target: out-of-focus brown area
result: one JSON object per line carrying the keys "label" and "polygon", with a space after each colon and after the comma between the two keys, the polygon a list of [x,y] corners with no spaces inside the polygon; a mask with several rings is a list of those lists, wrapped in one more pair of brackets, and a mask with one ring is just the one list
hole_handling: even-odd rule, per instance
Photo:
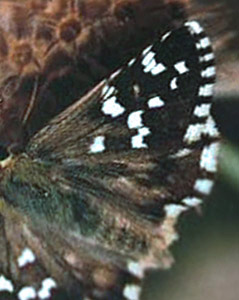
{"label": "out-of-focus brown area", "polygon": [[[213,41],[217,63],[217,72],[216,95],[214,100],[213,113],[224,139],[220,163],[220,174],[212,194],[203,207],[200,215],[196,212],[182,217],[178,227],[180,234],[180,239],[172,248],[176,263],[171,270],[149,273],[145,286],[143,300],[203,300],[207,299],[216,300],[239,300],[239,294],[239,54],[238,50],[239,40],[239,2],[235,0],[216,1],[198,0],[196,4],[192,6],[203,21]],[[218,9],[210,11],[209,7],[216,4]],[[205,7],[209,13],[204,14]]]}

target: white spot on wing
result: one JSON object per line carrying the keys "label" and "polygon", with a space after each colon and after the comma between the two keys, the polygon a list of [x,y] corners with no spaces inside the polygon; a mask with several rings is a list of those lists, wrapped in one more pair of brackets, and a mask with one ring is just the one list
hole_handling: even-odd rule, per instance
{"label": "white spot on wing", "polygon": [[117,99],[116,96],[113,96],[107,100],[103,103],[102,110],[105,115],[109,115],[114,118],[119,116],[124,113],[125,109],[122,105],[116,102]]}
{"label": "white spot on wing", "polygon": [[202,200],[198,198],[194,197],[188,197],[184,199],[183,198],[182,203],[188,206],[189,207],[196,207],[200,205],[201,203],[202,205]]}
{"label": "white spot on wing", "polygon": [[151,59],[153,60],[147,65],[143,71],[146,73],[150,72],[150,70],[151,72],[153,68],[156,67],[157,63],[156,63],[155,59]]}
{"label": "white spot on wing", "polygon": [[201,44],[200,43],[196,43],[196,45],[195,45],[197,50],[201,50]]}
{"label": "white spot on wing", "polygon": [[139,110],[139,111],[132,112],[128,117],[127,123],[129,128],[131,129],[135,129],[140,128],[143,126],[142,120],[142,116],[141,116],[143,112],[143,110]]}
{"label": "white spot on wing", "polygon": [[201,155],[200,166],[203,170],[204,169],[209,172],[216,172],[217,170],[217,159],[219,152],[219,150],[220,146],[218,142],[214,143],[210,144],[212,145],[206,146],[204,147]]}
{"label": "white spot on wing", "polygon": [[133,65],[136,60],[136,58],[131,59],[128,63],[128,65],[129,67]]}
{"label": "white spot on wing", "polygon": [[138,135],[132,137],[131,141],[132,147],[133,148],[138,148],[136,149],[144,148],[148,148],[148,145],[143,141],[145,136],[147,136],[151,133],[150,132],[149,128],[145,127],[138,129]]}
{"label": "white spot on wing", "polygon": [[212,137],[219,137],[219,135],[220,135],[215,123],[214,118],[213,120],[212,116],[209,116],[207,120],[204,132],[204,134],[206,134]]}
{"label": "white spot on wing", "polygon": [[139,96],[140,92],[140,86],[138,84],[134,84],[133,87],[134,94],[135,96]]}
{"label": "white spot on wing", "polygon": [[146,67],[153,61],[151,60],[154,60],[155,53],[151,51],[147,53],[145,57],[144,57],[142,61],[142,65]]}
{"label": "white spot on wing", "polygon": [[106,94],[109,89],[109,86],[107,85],[105,85],[102,90],[102,96]]}
{"label": "white spot on wing", "polygon": [[184,137],[184,141],[190,144],[191,143],[195,142],[201,139],[201,136],[204,132],[205,125],[203,124],[192,124],[194,125],[189,125],[189,126],[186,133]]}
{"label": "white spot on wing", "polygon": [[208,37],[204,37],[206,38],[201,39],[199,42],[202,49],[204,49],[212,45],[211,44],[211,43]]}
{"label": "white spot on wing", "polygon": [[178,72],[179,74],[183,74],[189,71],[189,70],[186,65],[185,62],[186,61],[179,61],[181,62],[177,62],[174,66],[174,67]]}
{"label": "white spot on wing", "polygon": [[200,87],[199,90],[199,94],[197,95],[204,97],[209,97],[213,95],[213,92],[214,84],[205,84],[205,85]]}
{"label": "white spot on wing", "polygon": [[208,104],[204,104],[198,105],[196,106],[194,111],[194,115],[200,118],[203,117],[208,117],[210,114],[211,105],[210,103]]}
{"label": "white spot on wing", "polygon": [[0,291],[5,291],[12,292],[14,291],[14,287],[11,281],[7,279],[3,276],[0,276]]}
{"label": "white spot on wing", "polygon": [[105,137],[103,136],[99,136],[94,139],[94,143],[90,146],[90,153],[96,153],[103,152],[105,149],[104,140],[105,142]]}
{"label": "white spot on wing", "polygon": [[144,274],[144,273],[143,269],[139,263],[132,261],[131,260],[128,264],[128,269],[130,273],[138,277],[139,278],[143,278]]}
{"label": "white spot on wing", "polygon": [[203,29],[197,21],[189,21],[184,24],[189,27],[191,32],[191,33],[195,34],[199,34],[203,32]]}
{"label": "white spot on wing", "polygon": [[187,210],[188,209],[184,206],[177,204],[169,204],[165,206],[165,209],[164,207],[167,217],[176,218],[183,212]]}
{"label": "white spot on wing", "polygon": [[189,126],[184,137],[184,141],[190,144],[191,143],[195,142],[200,140],[202,135],[208,135],[211,137],[219,137],[219,133],[216,127],[216,125],[212,117],[210,116],[209,116],[206,121],[206,123],[200,124],[193,124],[189,125]]}
{"label": "white spot on wing", "polygon": [[185,149],[181,149],[176,153],[170,156],[170,157],[175,158],[182,158],[187,156],[191,154],[192,152],[192,150],[187,148],[183,148]]}
{"label": "white spot on wing", "polygon": [[157,97],[154,97],[148,100],[148,106],[150,109],[153,108],[158,108],[164,106],[164,102],[159,96],[155,96]]}
{"label": "white spot on wing", "polygon": [[201,76],[204,78],[208,78],[213,77],[216,75],[216,70],[214,66],[211,66],[207,68],[201,72]]}
{"label": "white spot on wing", "polygon": [[50,290],[57,287],[55,286],[57,286],[55,281],[51,278],[45,278],[47,279],[43,280],[42,284],[42,288],[38,291],[38,297],[41,299],[46,299],[50,298],[51,294]]}
{"label": "white spot on wing", "polygon": [[104,99],[106,99],[113,95],[116,89],[114,88],[116,87],[106,85],[102,90],[102,94],[104,97]]}
{"label": "white spot on wing", "polygon": [[128,284],[124,289],[123,294],[127,299],[132,300],[139,300],[140,298],[141,288],[137,285],[132,284]]}
{"label": "white spot on wing", "polygon": [[152,49],[153,45],[151,45],[149,46],[143,50],[142,55],[143,53],[143,57],[145,55]]}
{"label": "white spot on wing", "polygon": [[111,73],[110,79],[113,80],[115,78],[121,73],[122,69],[121,67],[120,69],[116,70],[112,75]]}
{"label": "white spot on wing", "polygon": [[171,33],[171,31],[167,32],[162,36],[161,41],[162,42],[168,38],[166,37],[169,37]]}
{"label": "white spot on wing", "polygon": [[18,259],[18,266],[21,268],[25,266],[29,263],[33,263],[34,262],[36,258],[32,251],[30,250],[32,249],[26,248],[25,248],[22,253],[21,255]]}
{"label": "white spot on wing", "polygon": [[166,67],[161,63],[157,64],[154,68],[151,69],[151,74],[155,76],[165,71],[166,69]]}
{"label": "white spot on wing", "polygon": [[171,80],[170,85],[171,90],[174,90],[178,88],[177,81],[177,77],[175,77]]}
{"label": "white spot on wing", "polygon": [[213,53],[212,52],[210,53],[203,55],[205,56],[200,56],[199,58],[200,62],[207,62],[213,60],[214,60],[215,57]]}
{"label": "white spot on wing", "polygon": [[36,298],[37,294],[36,296],[36,292],[34,288],[32,287],[25,287],[21,289],[18,294],[19,300],[28,300],[32,299],[31,300]]}
{"label": "white spot on wing", "polygon": [[206,195],[210,194],[211,191],[213,186],[213,181],[208,179],[197,179],[194,186],[194,189],[199,192]]}

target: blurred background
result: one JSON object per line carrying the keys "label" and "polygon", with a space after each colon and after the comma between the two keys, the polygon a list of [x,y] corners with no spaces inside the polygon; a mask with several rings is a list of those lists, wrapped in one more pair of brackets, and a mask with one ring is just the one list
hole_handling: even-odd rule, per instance
{"label": "blurred background", "polygon": [[201,215],[192,211],[186,215],[182,216],[177,227],[180,238],[173,246],[171,250],[175,259],[174,266],[169,270],[165,271],[149,272],[146,280],[142,300],[203,300],[207,299],[216,300],[239,300],[239,294],[239,50],[239,0],[215,1],[198,0],[192,6],[198,17],[203,19],[203,23],[212,39],[217,59],[217,73],[216,94],[213,106],[213,114],[223,137],[223,143],[220,160],[220,172],[212,194],[203,205]]}

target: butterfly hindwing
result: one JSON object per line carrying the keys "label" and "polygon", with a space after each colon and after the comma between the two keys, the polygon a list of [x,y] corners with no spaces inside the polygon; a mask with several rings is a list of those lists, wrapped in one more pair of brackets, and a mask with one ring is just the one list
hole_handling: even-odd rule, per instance
{"label": "butterfly hindwing", "polygon": [[[218,149],[218,132],[210,113],[212,90],[215,77],[214,58],[209,40],[198,22],[191,21],[161,37],[108,79],[102,82],[89,93],[53,120],[29,141],[25,154],[14,158],[1,183],[1,190],[5,202],[26,215],[26,220],[22,217],[21,222],[28,231],[23,231],[22,236],[28,236],[25,247],[32,247],[38,258],[43,274],[54,278],[58,287],[72,292],[78,285],[79,294],[71,299],[90,299],[94,300],[113,299],[117,300],[122,299],[135,300],[139,299],[140,289],[139,285],[146,269],[151,268],[167,267],[173,262],[167,248],[177,237],[174,228],[178,215],[183,211],[200,204],[202,198],[210,192],[216,167],[216,156]],[[21,285],[26,285],[21,276],[13,280]],[[38,237],[39,243],[33,243]],[[4,218],[10,218],[5,213]],[[14,276],[9,271],[9,277]]]}

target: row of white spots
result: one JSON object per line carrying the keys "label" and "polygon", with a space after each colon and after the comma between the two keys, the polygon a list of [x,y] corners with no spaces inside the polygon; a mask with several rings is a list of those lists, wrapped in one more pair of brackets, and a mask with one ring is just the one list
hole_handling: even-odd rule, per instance
{"label": "row of white spots", "polygon": [[143,124],[142,115],[144,111],[143,110],[140,110],[133,112],[128,116],[127,123],[129,129],[137,129],[138,133],[138,134],[132,137],[131,142],[132,148],[140,149],[141,148],[146,148],[148,147],[146,143],[144,143],[144,137],[148,136],[151,133],[148,127],[145,127]]}
{"label": "row of white spots", "polygon": [[[145,55],[145,56],[142,61],[142,65],[146,67],[150,65],[150,63],[154,60],[155,52],[151,51],[149,52]],[[155,63],[156,65],[156,62]]]}
{"label": "row of white spots", "polygon": [[20,256],[19,255],[18,262],[18,266],[21,268],[25,266],[30,263],[30,264],[34,262],[36,258],[32,251],[30,250],[32,249],[26,248],[25,248]]}
{"label": "row of white spots", "polygon": [[219,133],[216,126],[215,122],[211,116],[209,116],[206,120],[206,122],[202,124],[199,123],[195,124],[191,124],[187,129],[186,133],[184,137],[184,141],[189,144],[199,141],[203,135],[207,135],[214,138],[219,137]]}
{"label": "row of white spots", "polygon": [[143,127],[142,116],[142,115],[144,111],[142,110],[137,110],[139,111],[132,112],[128,117],[127,124],[130,130],[131,129],[138,129],[142,127]]}
{"label": "row of white spots", "polygon": [[37,292],[36,291],[33,287],[25,287],[20,290],[18,294],[18,296],[19,300],[28,300],[33,299],[37,297],[44,300],[44,299],[48,299],[51,295],[51,290],[57,286],[55,281],[51,278],[47,278],[42,281],[42,285],[41,289]]}
{"label": "row of white spots", "polygon": [[133,284],[128,284],[124,289],[123,293],[124,297],[125,297],[130,300],[139,300],[140,298],[141,291],[141,287],[137,285]]}
{"label": "row of white spots", "polygon": [[[217,162],[219,151],[220,146],[219,142],[216,142],[204,147],[200,158],[200,167],[202,170],[206,170],[207,172],[211,172],[215,173],[217,169]],[[211,192],[214,184],[213,180],[206,178],[200,178],[195,181],[194,188],[194,190],[204,195],[209,195]],[[202,200],[196,197],[188,197],[184,199],[181,202],[190,207],[194,207],[199,205],[200,203],[201,205]]]}
{"label": "row of white spots", "polygon": [[55,281],[51,278],[47,278],[42,281],[42,287],[38,292],[38,297],[41,299],[45,299],[49,298],[51,294],[50,292],[52,289],[57,287],[57,285]]}
{"label": "row of white spots", "polygon": [[144,66],[144,70],[142,70],[146,73],[150,73],[149,72],[154,76],[155,76],[165,71],[166,69],[165,65],[161,63],[157,63],[154,57],[156,53],[152,51],[149,51],[145,56],[142,61],[142,65]]}
{"label": "row of white spots", "polygon": [[[204,147],[200,159],[200,167],[201,169],[214,174],[217,170],[217,161],[219,153],[220,145],[218,141]],[[194,186],[194,190],[201,193],[201,194],[208,195],[210,194],[213,187],[213,181],[207,178],[200,178],[196,180]],[[202,200],[196,197],[188,197],[184,199],[183,198],[182,203],[190,207],[195,207],[202,203]],[[169,210],[168,214],[175,217],[183,211],[183,208],[180,206],[170,205],[165,209]],[[170,157],[175,158],[179,158],[184,157],[191,154],[193,150],[186,148],[180,150],[175,154]]]}
{"label": "row of white spots", "polygon": [[150,130],[148,129],[150,128],[144,127],[139,129],[138,130],[138,134],[132,137],[131,142],[132,148],[140,149],[141,148],[148,148],[148,146],[144,141],[144,137],[145,137],[151,134]]}
{"label": "row of white spots", "polygon": [[[36,298],[38,296],[39,299],[48,299],[51,295],[51,290],[57,286],[55,281],[51,278],[47,278],[42,281],[42,286],[37,293],[36,290],[32,287],[24,287],[18,292],[18,296],[19,300],[28,300]],[[15,292],[14,291],[14,287],[11,281],[5,278],[4,276],[0,276],[0,291],[7,291],[11,293]]]}
{"label": "row of white spots", "polygon": [[[217,160],[218,158],[220,145],[219,142],[214,142],[209,145],[204,147],[200,158],[200,168],[208,172],[215,173],[217,170]],[[206,178],[201,178],[197,179],[194,185],[194,190],[204,195],[208,195],[210,194],[214,184],[213,180]]]}
{"label": "row of white spots", "polygon": [[[176,63],[174,66],[176,70],[179,74],[180,75],[181,75],[189,71],[189,70],[186,65],[185,62],[186,61],[183,61]],[[177,84],[178,78],[179,77],[175,77],[171,80],[170,85],[171,90],[176,90],[178,87],[178,82]]]}
{"label": "row of white spots", "polygon": [[[181,75],[185,73],[189,72],[189,70],[187,66],[186,67],[186,62],[184,61],[179,61],[181,62],[177,62],[174,66],[175,70],[180,74],[178,75]],[[178,88],[178,84],[177,83],[178,77],[175,77],[171,80],[170,85],[171,90],[176,90]]]}
{"label": "row of white spots", "polygon": [[[204,31],[203,29],[197,21],[189,21],[184,24],[188,27],[188,28],[191,33],[191,34],[195,35],[199,35],[203,33]],[[206,49],[206,48],[211,46],[211,43],[208,37],[204,37],[199,40],[199,41],[196,45],[196,46],[198,50],[202,49]]]}
{"label": "row of white spots", "polygon": [[[203,134],[218,138],[219,134],[214,121],[210,115],[211,104],[200,104],[202,105],[197,105],[194,111],[194,115],[198,117],[203,117],[207,118],[205,124],[190,124],[184,137],[184,141],[190,144],[200,140]],[[219,149],[219,142],[215,142],[204,147],[200,159],[200,168],[209,172],[216,172],[217,166],[217,160]],[[187,207],[196,207],[202,203],[201,198],[190,196],[182,199],[181,204],[170,204],[165,206],[166,218],[171,218],[175,219],[183,212],[187,210]],[[195,181],[194,190],[203,194],[207,195],[211,192],[213,185],[213,181],[206,178],[200,178]],[[197,21],[191,21],[184,24],[189,27],[189,29],[192,34],[200,34],[204,31]],[[213,84],[206,84],[200,88],[199,95],[206,97],[213,95]],[[188,147],[180,150],[171,157],[175,158],[184,157],[190,155],[192,151]],[[203,78],[215,77],[215,67],[209,67],[201,72]],[[210,42],[208,38],[202,38],[198,44],[198,48],[203,49],[210,46]],[[200,57],[200,62],[207,62],[214,59],[213,53],[210,53]],[[179,65],[179,72],[187,72],[183,65]],[[174,82],[171,82],[171,88],[176,89],[176,82],[174,78]],[[178,237],[176,234],[173,240]]]}
{"label": "row of white spots", "polygon": [[116,88],[115,87],[106,85],[102,90],[102,95],[105,100],[102,106],[102,111],[105,115],[109,115],[114,118],[117,117],[121,115],[125,112],[125,108],[119,103],[115,102],[117,101],[117,97],[115,96],[116,90]]}

